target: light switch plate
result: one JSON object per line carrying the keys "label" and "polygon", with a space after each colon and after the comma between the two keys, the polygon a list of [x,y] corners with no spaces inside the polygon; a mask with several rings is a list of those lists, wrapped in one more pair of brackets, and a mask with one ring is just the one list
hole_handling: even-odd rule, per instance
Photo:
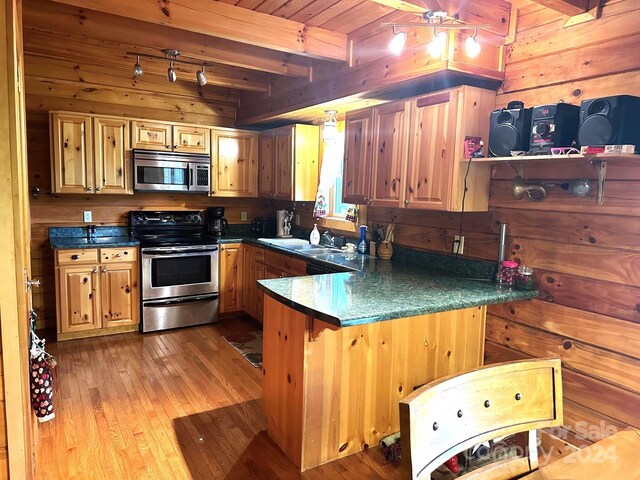
{"label": "light switch plate", "polygon": [[92,211],[83,211],[83,221],[86,222],[91,222],[92,220]]}
{"label": "light switch plate", "polygon": [[241,214],[241,221],[246,221],[247,219],[247,213],[246,211],[242,211]]}

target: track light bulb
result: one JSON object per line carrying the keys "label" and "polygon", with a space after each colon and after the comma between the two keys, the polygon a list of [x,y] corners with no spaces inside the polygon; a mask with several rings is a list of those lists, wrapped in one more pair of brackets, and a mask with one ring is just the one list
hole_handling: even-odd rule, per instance
{"label": "track light bulb", "polygon": [[480,53],[481,47],[477,39],[477,29],[474,29],[473,36],[467,37],[465,43],[465,47],[467,56],[471,58],[475,58]]}
{"label": "track light bulb", "polygon": [[389,44],[389,48],[392,53],[398,56],[402,51],[404,47],[406,40],[406,32],[394,32],[394,36]]}
{"label": "track light bulb", "polygon": [[427,50],[430,56],[434,58],[440,58],[444,50],[446,44],[447,36],[445,32],[435,33],[434,31],[434,36],[432,40],[427,44]]}
{"label": "track light bulb", "polygon": [[167,71],[167,75],[168,81],[172,83],[176,81],[177,77],[176,73],[173,67],[173,63],[171,60],[170,65]]}
{"label": "track light bulb", "polygon": [[196,72],[196,77],[198,85],[202,87],[206,85],[207,84],[207,80],[204,72],[205,70],[204,64],[200,70]]}
{"label": "track light bulb", "polygon": [[133,73],[135,78],[143,76],[144,72],[142,67],[140,63],[140,58],[138,55],[136,58],[136,62],[134,65]]}

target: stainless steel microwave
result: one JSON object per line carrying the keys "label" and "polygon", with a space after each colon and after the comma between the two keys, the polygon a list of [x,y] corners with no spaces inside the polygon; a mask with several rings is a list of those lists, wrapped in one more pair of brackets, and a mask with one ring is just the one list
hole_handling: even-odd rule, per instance
{"label": "stainless steel microwave", "polygon": [[134,149],[132,155],[134,170],[134,191],[162,191],[208,193],[210,189],[210,159],[209,155],[166,152]]}

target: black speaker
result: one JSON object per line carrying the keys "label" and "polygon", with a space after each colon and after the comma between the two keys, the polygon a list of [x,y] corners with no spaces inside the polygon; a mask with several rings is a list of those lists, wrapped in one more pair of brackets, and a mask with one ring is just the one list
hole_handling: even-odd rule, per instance
{"label": "black speaker", "polygon": [[514,109],[500,109],[492,112],[490,116],[489,149],[489,155],[493,157],[510,156],[511,151],[529,151],[530,133],[532,108],[516,108]]}
{"label": "black speaker", "polygon": [[579,106],[563,103],[544,105],[534,107],[532,113],[531,135],[530,140],[530,154],[550,154],[551,147],[571,147],[577,139],[577,135],[579,123],[580,110]]}
{"label": "black speaker", "polygon": [[580,109],[580,124],[578,134],[578,141],[581,146],[612,145],[635,145],[636,151],[640,151],[640,97],[625,95],[614,96],[595,99],[590,99],[582,101]]}

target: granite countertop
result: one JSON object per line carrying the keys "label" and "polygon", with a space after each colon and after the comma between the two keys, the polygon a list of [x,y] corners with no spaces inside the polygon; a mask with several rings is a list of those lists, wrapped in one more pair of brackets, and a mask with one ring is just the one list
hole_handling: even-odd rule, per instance
{"label": "granite countertop", "polygon": [[[258,281],[259,288],[268,295],[296,310],[337,326],[342,327],[491,304],[535,298],[538,294],[538,290],[499,289],[492,280],[494,263],[477,261],[395,247],[397,261],[385,261],[364,255],[327,254],[315,256],[313,262],[344,266],[357,271],[301,277],[289,277]],[[278,250],[296,254],[285,247],[275,247]],[[253,243],[274,247],[255,240],[249,240]],[[306,257],[298,252],[297,256]],[[346,259],[355,255],[355,259]]]}
{"label": "granite countertop", "polygon": [[87,227],[49,227],[49,239],[52,249],[58,249],[96,248],[101,247],[135,247],[139,246],[139,241],[129,236],[128,227],[98,226],[96,229],[96,238],[90,241],[87,237]]}

